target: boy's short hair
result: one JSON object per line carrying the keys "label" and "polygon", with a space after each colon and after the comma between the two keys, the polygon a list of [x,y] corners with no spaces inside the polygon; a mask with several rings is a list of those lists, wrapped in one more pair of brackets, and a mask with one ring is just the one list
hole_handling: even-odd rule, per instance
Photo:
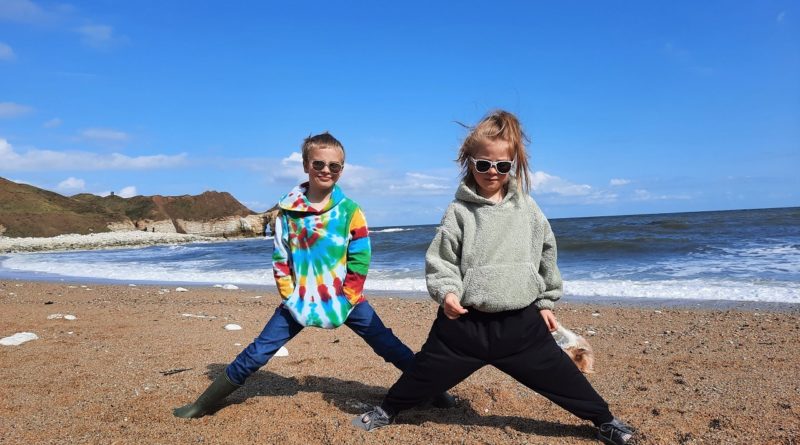
{"label": "boy's short hair", "polygon": [[342,160],[344,161],[345,151],[343,145],[334,137],[327,131],[320,134],[307,137],[303,142],[301,148],[303,164],[305,164],[309,161],[308,157],[311,150],[319,148],[337,148],[341,151],[343,156]]}

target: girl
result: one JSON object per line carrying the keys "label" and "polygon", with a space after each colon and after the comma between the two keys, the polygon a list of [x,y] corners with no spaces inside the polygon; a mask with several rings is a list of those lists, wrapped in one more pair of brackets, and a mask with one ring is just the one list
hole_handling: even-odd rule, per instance
{"label": "girl", "polygon": [[562,295],[562,281],[556,263],[556,241],[548,221],[529,194],[530,184],[524,134],[516,117],[504,110],[487,115],[467,136],[457,157],[463,172],[463,179],[426,254],[426,280],[430,295],[440,306],[428,338],[411,366],[390,389],[381,405],[353,420],[355,426],[369,431],[389,424],[397,414],[436,394],[454,386],[485,365],[493,365],[580,418],[591,421],[598,427],[598,438],[609,444],[629,444],[634,430],[612,416],[608,406],[565,353],[557,346],[551,334],[558,326],[553,310],[554,302]]}

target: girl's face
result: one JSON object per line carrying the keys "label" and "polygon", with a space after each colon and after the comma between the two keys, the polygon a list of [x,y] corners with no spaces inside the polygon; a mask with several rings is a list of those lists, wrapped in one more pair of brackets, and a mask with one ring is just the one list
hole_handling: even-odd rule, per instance
{"label": "girl's face", "polygon": [[[343,152],[337,148],[323,148],[312,149],[308,155],[308,160],[304,165],[304,171],[308,174],[309,182],[309,188],[316,191],[327,191],[331,189],[338,180],[341,175],[343,167]],[[318,170],[319,166],[322,169]]]}
{"label": "girl's face", "polygon": [[[494,198],[498,197],[502,198],[504,194],[504,186],[507,182],[509,178],[509,174],[500,174],[494,166],[490,167],[488,171],[481,173],[477,171],[473,162],[469,162],[469,169],[478,187],[478,194],[486,198]],[[472,154],[472,158],[476,160],[501,161],[512,161],[513,157],[511,153],[510,145],[507,141],[499,140],[490,140],[479,146]]]}

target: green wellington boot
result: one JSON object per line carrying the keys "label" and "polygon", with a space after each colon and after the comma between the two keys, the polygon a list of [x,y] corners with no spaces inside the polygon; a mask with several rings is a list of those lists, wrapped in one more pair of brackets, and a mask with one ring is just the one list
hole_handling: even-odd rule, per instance
{"label": "green wellington boot", "polygon": [[225,372],[218,376],[205,391],[198,398],[195,402],[178,408],[173,409],[173,413],[176,417],[187,418],[198,418],[203,416],[213,407],[219,402],[234,391],[240,387],[230,382]]}

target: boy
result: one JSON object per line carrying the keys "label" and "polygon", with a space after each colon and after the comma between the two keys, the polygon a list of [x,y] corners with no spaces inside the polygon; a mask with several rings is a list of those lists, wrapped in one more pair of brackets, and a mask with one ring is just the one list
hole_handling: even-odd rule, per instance
{"label": "boy", "polygon": [[[307,326],[335,328],[344,323],[366,341],[376,353],[402,371],[413,362],[413,353],[385,326],[362,294],[371,255],[371,250],[366,221],[358,204],[346,197],[336,183],[343,172],[345,155],[342,144],[326,132],[305,139],[301,149],[304,169],[309,181],[296,187],[280,200],[274,240],[273,271],[279,293],[283,300],[260,334],[225,370],[194,403],[173,410],[175,416],[187,418],[202,417],[214,405],[242,385],[248,377],[267,363],[277,350]],[[433,406],[448,407],[455,405],[454,399],[447,392],[434,397]]]}

